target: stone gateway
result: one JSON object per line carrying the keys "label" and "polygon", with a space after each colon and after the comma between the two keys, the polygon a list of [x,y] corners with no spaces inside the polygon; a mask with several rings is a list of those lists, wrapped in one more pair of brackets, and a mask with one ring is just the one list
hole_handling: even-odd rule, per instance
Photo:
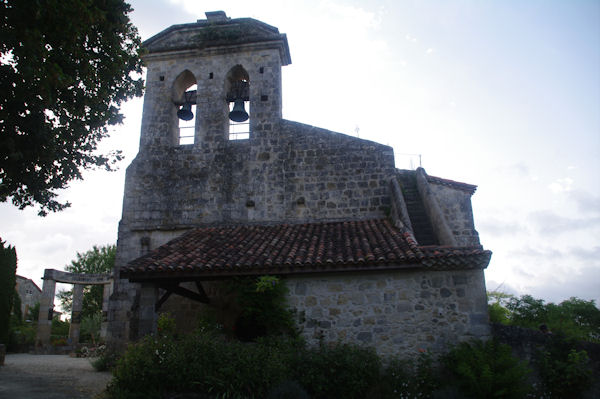
{"label": "stone gateway", "polygon": [[288,303],[295,310],[302,333],[309,342],[350,342],[374,346],[381,355],[412,354],[420,348],[442,352],[448,344],[471,338],[487,338],[489,333],[484,272],[492,253],[482,248],[473,221],[471,199],[475,186],[427,175],[424,169],[396,170],[392,148],[373,142],[282,119],[281,67],[292,63],[286,35],[269,25],[251,18],[231,19],[222,11],[206,13],[207,19],[168,28],[145,42],[147,77],[139,152],[127,170],[122,217],[119,227],[114,289],[109,305],[107,340],[116,348],[156,330],[157,313],[167,311],[175,316],[178,330],[191,330],[201,312],[214,308],[225,325],[235,323],[235,312],[230,311],[219,287],[222,282],[238,276],[276,275],[284,280],[289,290]]}

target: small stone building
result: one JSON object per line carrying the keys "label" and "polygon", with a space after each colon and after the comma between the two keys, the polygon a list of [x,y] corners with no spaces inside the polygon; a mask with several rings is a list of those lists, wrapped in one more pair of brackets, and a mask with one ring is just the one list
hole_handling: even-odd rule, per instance
{"label": "small stone building", "polygon": [[208,308],[216,309],[225,323],[233,323],[218,286],[234,276],[280,275],[289,289],[289,305],[297,311],[299,327],[309,342],[351,342],[374,346],[380,354],[412,353],[419,348],[443,351],[450,342],[490,336],[483,269],[489,264],[491,252],[483,249],[474,226],[470,198],[477,187],[428,175],[423,169],[396,170],[393,149],[381,144],[282,119],[281,67],[292,63],[286,36],[270,25],[250,18],[230,19],[222,11],[206,13],[207,19],[171,27],[145,41],[147,76],[139,153],[127,170],[115,268],[116,283],[109,307],[108,341],[116,347],[156,330],[157,312],[168,311],[175,316],[179,330],[191,330],[199,313]]}
{"label": "small stone building", "polygon": [[25,318],[30,308],[33,308],[36,304],[40,302],[41,296],[41,290],[33,280],[22,276],[16,275],[16,290],[20,298],[21,302],[21,313]]}

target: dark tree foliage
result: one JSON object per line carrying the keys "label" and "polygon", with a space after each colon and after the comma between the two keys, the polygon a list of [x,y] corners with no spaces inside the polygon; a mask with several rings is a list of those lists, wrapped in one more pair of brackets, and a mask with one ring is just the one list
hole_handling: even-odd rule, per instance
{"label": "dark tree foliage", "polygon": [[594,342],[600,342],[600,310],[596,305],[594,300],[588,301],[573,297],[558,304],[548,303],[541,299],[537,299],[529,295],[523,295],[519,297],[496,292],[488,292],[490,320],[495,322],[537,329],[544,325],[552,332],[562,334],[570,339],[583,340]]}
{"label": "dark tree foliage", "polygon": [[0,203],[12,199],[13,204],[21,209],[39,204],[42,217],[49,211],[59,211],[70,205],[57,200],[56,190],[66,187],[72,179],[81,179],[82,170],[99,167],[111,170],[122,157],[119,151],[103,155],[96,152],[99,141],[108,135],[107,125],[122,123],[123,116],[119,111],[120,104],[126,100],[142,94],[143,85],[141,61],[139,57],[141,42],[136,29],[129,21],[130,5],[121,0],[3,0],[0,6],[1,39],[0,44]]}
{"label": "dark tree foliage", "polygon": [[[84,253],[77,253],[75,260],[71,261],[70,265],[65,266],[65,271],[76,273],[85,273],[90,274],[111,272],[114,266],[116,250],[116,245],[107,245],[100,247],[94,246],[92,249]],[[84,296],[83,296],[81,317],[85,318],[102,312],[103,290],[103,285],[89,285],[84,288]],[[72,308],[72,301],[73,289],[66,291],[59,291],[58,296],[62,306],[69,313]]]}
{"label": "dark tree foliage", "polygon": [[5,242],[0,239],[0,343],[7,343],[9,331],[11,315],[15,293],[17,259],[15,247],[5,245]]}

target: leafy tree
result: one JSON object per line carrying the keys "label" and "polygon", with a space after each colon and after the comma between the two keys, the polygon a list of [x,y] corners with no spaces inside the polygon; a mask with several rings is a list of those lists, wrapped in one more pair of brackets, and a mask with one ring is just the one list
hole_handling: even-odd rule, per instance
{"label": "leafy tree", "polygon": [[21,299],[16,289],[15,288],[14,293],[11,315],[11,324],[20,325],[23,321],[21,309],[22,304]]}
{"label": "leafy tree", "polygon": [[514,297],[513,296],[499,291],[493,291],[487,292],[488,302],[488,309],[490,320],[491,322],[503,324],[509,324],[509,320],[510,312],[505,306],[507,301]]}
{"label": "leafy tree", "polygon": [[98,167],[113,170],[114,164],[123,157],[119,151],[103,155],[96,152],[99,141],[108,135],[107,125],[122,123],[123,117],[119,108],[123,101],[142,94],[143,82],[141,75],[142,65],[139,57],[141,42],[136,29],[129,21],[130,5],[121,0],[5,0],[0,3],[0,19],[2,39],[0,43],[0,203],[11,198],[13,204],[21,209],[38,204],[40,216],[46,215],[48,211],[60,211],[71,204],[57,201],[56,190],[66,187],[72,179],[81,179],[82,170]]}
{"label": "leafy tree", "polygon": [[534,298],[528,294],[518,297],[493,291],[488,293],[490,321],[504,324],[508,324],[537,329],[543,324],[547,326],[551,332],[563,334],[566,338],[600,342],[600,311],[593,300],[588,301],[573,297],[558,304],[547,303],[543,300]]}
{"label": "leafy tree", "polygon": [[[74,273],[85,273],[90,274],[111,272],[114,266],[116,250],[116,245],[107,245],[100,247],[94,246],[92,249],[84,253],[77,253],[75,260],[71,261],[70,265],[65,266],[66,271]],[[83,318],[95,315],[102,312],[103,292],[103,285],[87,285],[84,290],[81,317]],[[72,301],[73,289],[60,291],[59,290],[58,297],[64,310],[70,312],[72,308]]]}
{"label": "leafy tree", "polygon": [[17,259],[15,247],[9,246],[5,246],[5,242],[0,239],[0,343],[7,343],[12,310],[15,293]]}
{"label": "leafy tree", "polygon": [[510,313],[511,324],[519,325],[524,327],[537,328],[542,324],[548,324],[548,309],[543,300],[534,298],[530,295],[524,295],[518,298],[514,297],[509,300],[506,306]]}
{"label": "leafy tree", "polygon": [[586,301],[572,296],[571,298],[562,302],[558,305],[555,305],[550,308],[549,325],[552,330],[561,332],[567,336],[578,339],[589,340],[595,342],[600,342],[600,310],[596,306],[594,300]]}
{"label": "leafy tree", "polygon": [[[100,334],[102,319],[101,313],[95,313],[95,314],[82,318],[81,323],[81,335],[82,339],[89,337],[93,345],[95,345]],[[88,340],[84,342],[89,342]]]}
{"label": "leafy tree", "polygon": [[33,321],[37,322],[39,318],[40,302],[36,302],[35,305],[28,308],[26,313],[24,317],[26,321]]}

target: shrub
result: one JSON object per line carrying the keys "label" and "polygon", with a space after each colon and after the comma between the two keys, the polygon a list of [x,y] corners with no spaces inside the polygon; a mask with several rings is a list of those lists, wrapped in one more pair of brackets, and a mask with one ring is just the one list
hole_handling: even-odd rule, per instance
{"label": "shrub", "polygon": [[90,362],[96,371],[108,371],[113,370],[117,362],[119,357],[117,353],[107,350],[105,346],[99,346],[97,353],[99,355]]}
{"label": "shrub", "polygon": [[55,317],[52,319],[51,326],[51,336],[57,337],[64,337],[64,338],[68,337],[70,327],[70,323],[67,321],[63,321],[58,318],[59,317]]}
{"label": "shrub", "polygon": [[53,338],[51,341],[51,345],[55,347],[62,346],[66,346],[67,344],[67,340],[68,339],[60,337],[62,338]]}
{"label": "shrub", "polygon": [[296,350],[297,341],[275,340],[260,340],[256,343],[246,344],[236,341],[227,341],[221,336],[209,332],[188,335],[179,340],[164,336],[148,337],[129,347],[114,369],[114,379],[108,391],[114,398],[127,397],[159,397],[167,393],[175,393],[198,392],[219,397],[265,398],[269,390],[289,377],[290,373],[291,356]]}
{"label": "shrub", "polygon": [[90,342],[94,345],[96,345],[96,342],[100,335],[101,326],[102,320],[102,313],[95,313],[82,318],[80,326],[81,332],[80,342]]}
{"label": "shrub", "polygon": [[574,347],[574,343],[561,336],[551,336],[550,341],[543,351],[537,354],[536,363],[542,383],[541,396],[549,398],[579,398],[591,384],[592,380],[592,372],[588,355],[585,350],[577,351]]}
{"label": "shrub", "polygon": [[157,322],[157,331],[159,335],[168,336],[174,336],[177,330],[176,325],[175,319],[168,313],[163,313],[159,315]]}
{"label": "shrub", "polygon": [[242,310],[235,326],[236,337],[243,341],[253,341],[260,337],[284,334],[292,336],[296,335],[293,312],[287,308],[286,300],[287,288],[282,280],[274,276],[262,276],[256,279],[252,278],[238,278],[231,285],[230,290],[236,294],[238,305]]}
{"label": "shrub", "polygon": [[308,394],[300,384],[295,381],[287,380],[281,383],[273,388],[268,394],[267,399],[310,399]]}
{"label": "shrub", "polygon": [[7,349],[10,352],[27,352],[31,346],[33,346],[35,342],[36,330],[36,326],[31,323],[25,323],[16,326],[11,324],[10,328],[9,339]]}
{"label": "shrub", "polygon": [[380,359],[372,348],[364,348],[347,344],[338,344],[331,346],[322,345],[317,349],[305,349],[299,356],[295,364],[295,377],[307,390],[312,398],[364,398],[372,386],[376,384],[379,378],[381,368]]}
{"label": "shrub", "polygon": [[413,397],[412,374],[408,363],[400,358],[392,358],[383,371],[380,379],[371,390],[367,396],[368,399],[376,399],[393,398],[397,397],[404,398]]}
{"label": "shrub", "polygon": [[531,371],[514,357],[511,352],[511,348],[507,345],[491,340],[484,342],[480,341],[466,342],[459,344],[443,357],[442,361],[448,374],[452,379],[450,385],[456,385],[466,396],[474,398],[523,398],[529,392],[530,388],[526,378]]}

